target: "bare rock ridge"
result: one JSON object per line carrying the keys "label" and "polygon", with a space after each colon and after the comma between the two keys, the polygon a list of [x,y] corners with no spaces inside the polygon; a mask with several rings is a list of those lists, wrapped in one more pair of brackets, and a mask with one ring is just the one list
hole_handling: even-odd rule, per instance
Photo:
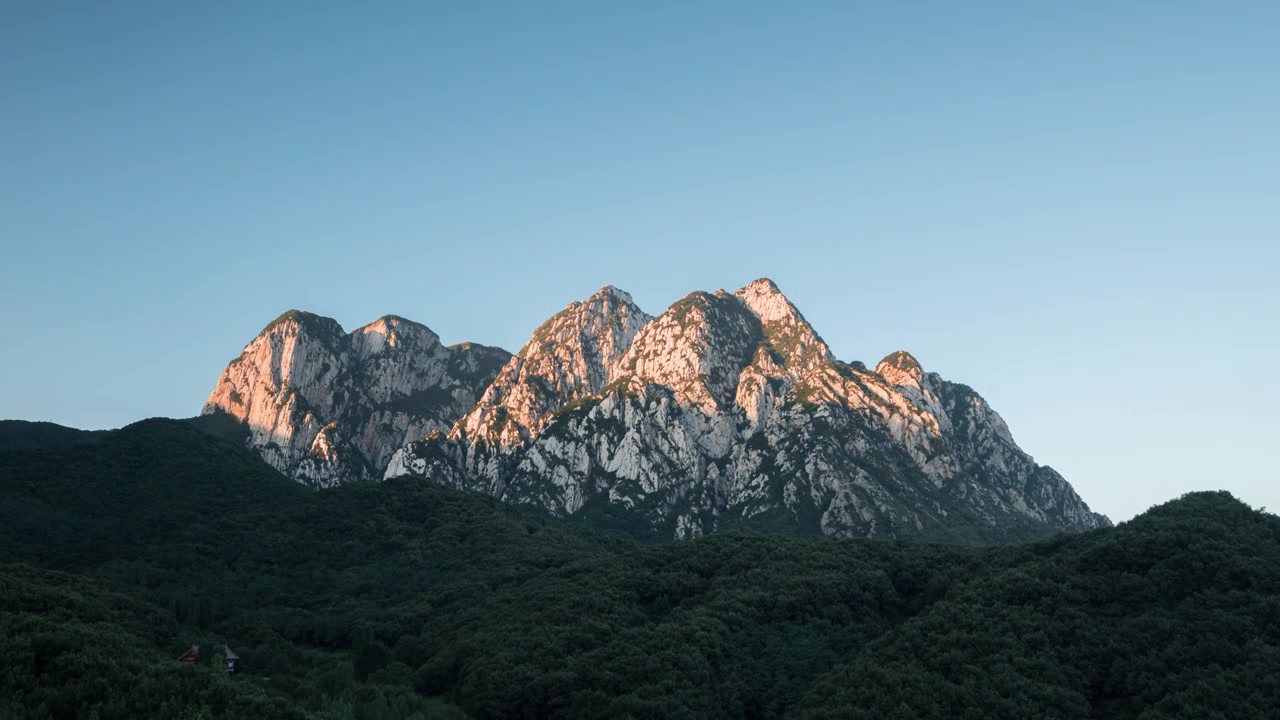
{"label": "bare rock ridge", "polygon": [[250,431],[249,443],[269,464],[300,482],[321,487],[354,480],[381,478],[391,455],[408,442],[451,427],[477,400],[511,355],[502,349],[467,343],[446,347],[428,327],[390,314],[347,334],[335,320],[293,310],[274,320],[226,367],[203,409],[203,414],[223,413],[245,422]]}
{"label": "bare rock ridge", "polygon": [[516,355],[478,346],[445,348],[426,327],[389,317],[345,336],[334,321],[294,312],[269,326],[224,373],[205,410],[244,418],[254,432],[250,442],[272,464],[302,481],[325,486],[351,478],[411,475],[545,509],[555,514],[625,517],[630,525],[670,537],[693,537],[724,527],[747,527],[813,534],[998,542],[1101,527],[1110,521],[1091,511],[1063,478],[1019,449],[1001,417],[974,391],[928,372],[907,352],[892,353],[870,371],[860,363],[842,363],[774,282],[762,278],[735,292],[693,292],[654,318],[641,310],[627,293],[610,286],[546,320]]}

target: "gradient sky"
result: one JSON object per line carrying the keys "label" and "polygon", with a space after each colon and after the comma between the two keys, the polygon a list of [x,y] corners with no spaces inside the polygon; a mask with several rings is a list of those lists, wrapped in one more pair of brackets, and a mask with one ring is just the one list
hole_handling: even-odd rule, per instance
{"label": "gradient sky", "polygon": [[1276,460],[1280,385],[1280,2],[858,3],[852,2],[58,3],[17,0],[0,4],[0,323],[0,415],[91,428],[116,427],[147,416],[196,415],[222,368],[271,318],[294,306],[337,318],[348,330],[391,312],[427,323],[448,342],[471,340],[517,349],[544,318],[609,282],[629,291],[652,314],[694,289],[736,288],[761,275],[775,280],[843,359],[871,362],[900,347],[943,376],[975,387],[1003,414],[1024,450],[1061,471],[1093,507],[1118,521],[1189,490],[1226,488],[1248,503],[1280,509]]}

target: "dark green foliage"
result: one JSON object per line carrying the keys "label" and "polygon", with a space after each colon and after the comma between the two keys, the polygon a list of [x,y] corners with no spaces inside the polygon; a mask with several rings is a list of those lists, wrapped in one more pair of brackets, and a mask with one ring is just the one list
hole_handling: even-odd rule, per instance
{"label": "dark green foliage", "polygon": [[370,675],[385,668],[391,662],[391,651],[369,631],[356,632],[353,644],[352,652],[353,668],[356,679],[362,682],[367,681]]}
{"label": "dark green foliage", "polygon": [[208,414],[186,419],[186,421],[205,434],[215,436],[239,445],[244,445],[248,440],[250,435],[248,426],[235,417],[215,408]]}
{"label": "dark green foliage", "polygon": [[483,386],[493,379],[511,357],[511,353],[499,347],[487,346],[471,342],[464,342],[448,346],[450,352],[449,375],[455,378],[470,379],[474,382],[480,378],[484,378]]}
{"label": "dark green foliage", "polygon": [[[23,564],[0,567],[0,717],[261,717],[380,718],[499,717],[1208,718],[1275,717],[1280,675],[1280,521],[1218,493],[1187,496],[1117,528],[1002,549],[731,533],[682,543],[646,544],[545,519],[492,500],[409,479],[311,492],[284,479],[235,445],[179,422],[147,421],[86,444],[0,453],[0,562]],[[225,641],[242,659],[231,678],[210,663],[181,667],[173,659],[192,643],[218,650]]]}
{"label": "dark green foliage", "polygon": [[188,634],[165,610],[111,591],[87,579],[16,565],[0,566],[0,669],[0,718],[71,718],[299,718],[308,717],[294,703],[252,681],[228,678],[221,667],[185,666],[173,660],[187,647],[182,638]]}
{"label": "dark green foliage", "polygon": [[67,427],[48,422],[30,422],[14,420],[0,420],[0,452],[10,450],[33,449],[83,444],[96,441],[106,434],[102,431],[86,431]]}
{"label": "dark green foliage", "polygon": [[999,562],[948,592],[947,597],[881,638],[818,682],[805,701],[803,717],[1021,718],[1032,717],[1251,718],[1276,717],[1280,688],[1280,520],[1251,510],[1224,493],[1199,493],[1158,508],[1119,528],[1008,550]]}

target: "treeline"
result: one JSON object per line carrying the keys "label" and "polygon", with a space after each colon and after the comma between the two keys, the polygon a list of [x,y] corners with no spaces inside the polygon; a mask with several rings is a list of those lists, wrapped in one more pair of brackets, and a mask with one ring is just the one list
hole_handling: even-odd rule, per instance
{"label": "treeline", "polygon": [[[409,479],[312,493],[281,477],[240,448],[180,422],[148,421],[86,442],[0,452],[0,563],[4,673],[0,717],[213,717],[426,718],[446,717],[821,718],[1144,718],[1275,717],[1280,675],[1280,521],[1216,492],[1187,496],[1117,528],[1017,547],[981,548],[724,533],[693,542],[647,545],[516,511],[491,498],[459,493]],[[233,677],[211,664],[181,667],[175,658],[192,643],[219,649],[225,642],[242,658]]]}

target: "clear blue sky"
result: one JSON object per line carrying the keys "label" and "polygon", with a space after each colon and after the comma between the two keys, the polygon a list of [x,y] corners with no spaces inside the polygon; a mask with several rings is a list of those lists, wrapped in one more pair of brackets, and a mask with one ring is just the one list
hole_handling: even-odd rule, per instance
{"label": "clear blue sky", "polygon": [[293,306],[335,317],[349,329],[391,312],[427,323],[448,342],[471,340],[517,349],[545,317],[609,282],[628,290],[653,314],[693,289],[736,288],[759,276],[773,277],[844,359],[872,362],[900,347],[914,353],[928,369],[973,386],[994,403],[1026,450],[1062,471],[1092,506],[1118,520],[1191,489],[1227,488],[1249,503],[1280,509],[1275,453],[1280,422],[1280,2],[808,3],[804,2],[356,3],[55,3],[17,0],[0,4],[0,322],[0,416],[111,428],[149,415],[193,416],[224,365],[271,318]]}

